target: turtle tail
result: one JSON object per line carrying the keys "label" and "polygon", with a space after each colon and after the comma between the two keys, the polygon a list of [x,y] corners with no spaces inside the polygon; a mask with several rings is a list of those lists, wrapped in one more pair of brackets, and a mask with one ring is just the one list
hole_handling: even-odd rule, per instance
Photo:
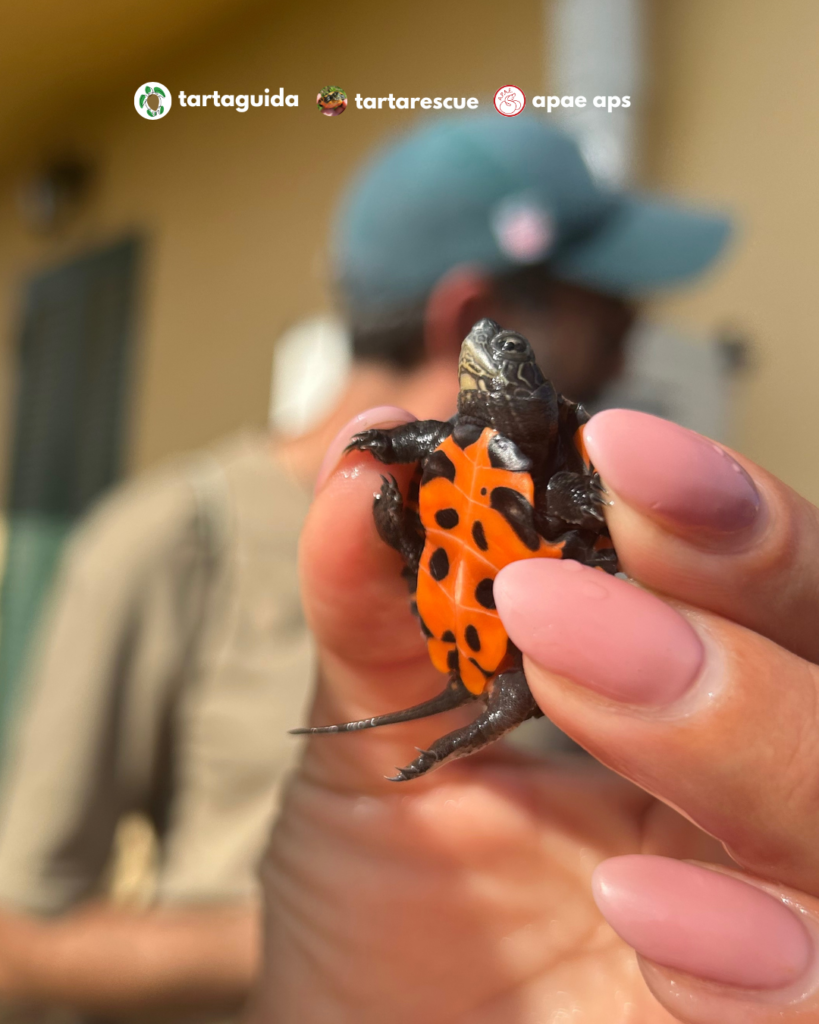
{"label": "turtle tail", "polygon": [[452,677],[442,692],[429,700],[406,709],[356,721],[317,727],[304,727],[288,730],[292,734],[326,734],[356,731],[415,720],[435,715],[461,706],[478,698],[464,686],[458,677]]}

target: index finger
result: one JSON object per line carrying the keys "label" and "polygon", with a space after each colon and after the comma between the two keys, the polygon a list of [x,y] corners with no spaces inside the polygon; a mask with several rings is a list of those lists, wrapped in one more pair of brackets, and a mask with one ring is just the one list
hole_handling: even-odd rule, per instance
{"label": "index finger", "polygon": [[609,410],[594,416],[585,428],[584,439],[590,455],[605,484],[611,501],[606,517],[624,571],[653,590],[724,617],[753,630],[808,660],[819,662],[819,631],[814,627],[819,603],[819,510],[759,466],[692,431],[647,414],[625,410]]}

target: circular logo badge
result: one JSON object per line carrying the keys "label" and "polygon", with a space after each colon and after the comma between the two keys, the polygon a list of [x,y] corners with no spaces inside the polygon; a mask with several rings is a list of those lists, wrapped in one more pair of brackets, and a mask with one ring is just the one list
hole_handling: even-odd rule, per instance
{"label": "circular logo badge", "polygon": [[140,115],[147,119],[158,119],[164,117],[170,109],[172,104],[172,96],[170,90],[159,82],[149,82],[142,85],[135,91],[134,102],[135,108]]}
{"label": "circular logo badge", "polygon": [[523,111],[526,103],[526,99],[522,90],[513,85],[506,85],[497,90],[494,96],[494,105],[497,112],[507,117],[514,117]]}
{"label": "circular logo badge", "polygon": [[337,116],[341,114],[346,110],[348,101],[346,93],[340,88],[333,86],[329,86],[322,89],[317,98],[317,107],[325,116]]}

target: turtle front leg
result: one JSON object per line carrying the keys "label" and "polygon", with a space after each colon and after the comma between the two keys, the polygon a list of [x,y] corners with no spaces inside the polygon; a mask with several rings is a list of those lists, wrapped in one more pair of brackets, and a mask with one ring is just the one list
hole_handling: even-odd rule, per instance
{"label": "turtle front leg", "polygon": [[497,675],[487,697],[485,710],[469,725],[447,734],[436,741],[408,766],[399,769],[396,776],[388,777],[389,781],[402,782],[417,778],[451,760],[469,755],[494,742],[530,718],[543,716],[531,693],[523,673],[520,669]]}
{"label": "turtle front leg", "polygon": [[345,450],[348,452],[354,450],[368,451],[379,461],[386,464],[403,464],[415,462],[432,452],[452,431],[453,427],[451,423],[434,420],[421,420],[388,429],[370,429],[355,435]]}
{"label": "turtle front leg", "polygon": [[598,474],[594,472],[579,473],[562,471],[554,474],[549,481],[546,491],[546,518],[556,524],[569,524],[599,533],[605,531],[605,522],[602,509],[606,506],[605,492]]}

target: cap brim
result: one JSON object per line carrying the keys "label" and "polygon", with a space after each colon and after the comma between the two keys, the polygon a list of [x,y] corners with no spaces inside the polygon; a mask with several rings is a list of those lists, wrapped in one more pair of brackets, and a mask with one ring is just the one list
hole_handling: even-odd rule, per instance
{"label": "cap brim", "polygon": [[642,197],[623,196],[601,226],[589,237],[556,254],[552,264],[555,276],[614,294],[635,295],[683,282],[706,269],[724,249],[731,233],[731,222],[727,217],[717,214],[705,213]]}

